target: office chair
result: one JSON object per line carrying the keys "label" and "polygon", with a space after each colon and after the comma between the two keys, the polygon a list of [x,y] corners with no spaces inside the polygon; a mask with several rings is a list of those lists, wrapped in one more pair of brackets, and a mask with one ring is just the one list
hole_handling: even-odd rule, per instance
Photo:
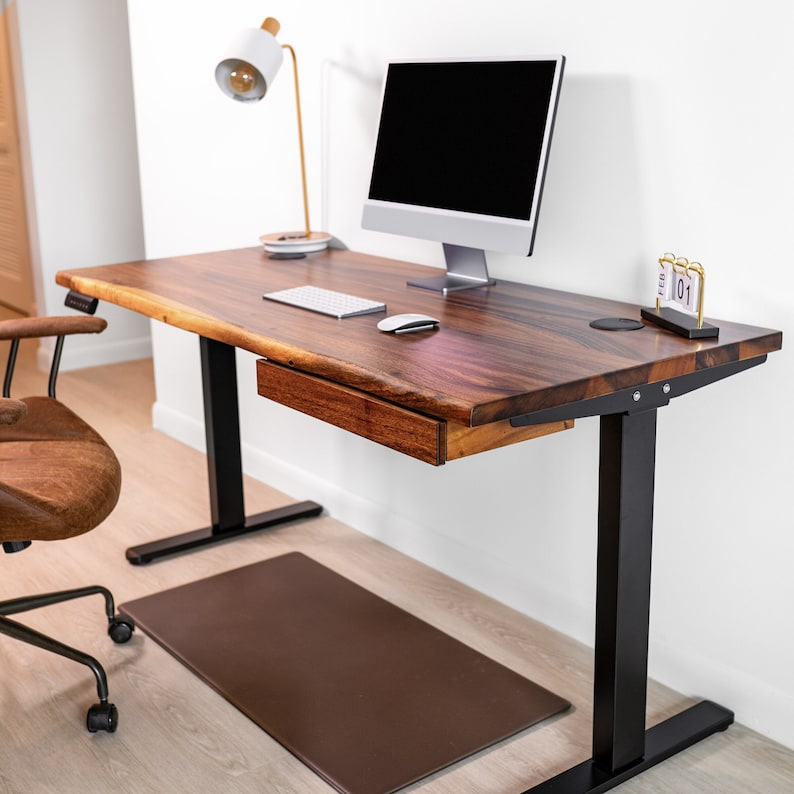
{"label": "office chair", "polygon": [[[92,530],[110,514],[119,497],[121,476],[118,460],[106,442],[87,424],[54,396],[64,336],[77,333],[100,333],[107,325],[103,319],[91,316],[25,318],[0,321],[0,340],[11,340],[0,408],[0,540],[5,553],[16,553],[29,547],[32,541],[65,539]],[[83,588],[24,597],[0,602],[0,633],[88,666],[95,675],[100,702],[89,707],[86,723],[89,731],[116,731],[119,711],[109,700],[106,672],[96,659],[15,621],[6,616],[80,597],[97,594],[104,596],[109,636],[117,643],[128,642],[134,630],[134,622],[115,614],[113,595],[105,587],[92,586]],[[57,336],[49,379],[48,396],[36,396],[19,400],[10,398],[10,390],[20,339]]]}

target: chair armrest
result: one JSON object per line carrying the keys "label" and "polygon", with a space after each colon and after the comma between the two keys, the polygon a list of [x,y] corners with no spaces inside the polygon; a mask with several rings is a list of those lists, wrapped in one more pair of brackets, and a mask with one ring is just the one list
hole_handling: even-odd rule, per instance
{"label": "chair armrest", "polygon": [[10,397],[11,384],[20,340],[26,338],[57,337],[51,365],[48,392],[50,397],[55,398],[55,389],[63,344],[65,336],[80,333],[100,333],[108,326],[104,319],[93,316],[70,315],[68,316],[30,317],[9,319],[0,322],[0,340],[11,340],[2,393],[3,397]]}
{"label": "chair armrest", "polygon": [[20,419],[27,413],[27,405],[22,401],[13,399],[0,397],[0,425],[8,425],[16,423]]}
{"label": "chair armrest", "polygon": [[92,316],[71,315],[67,316],[35,317],[16,318],[0,321],[0,340],[7,340],[56,336],[63,336],[81,333],[100,333],[107,327],[107,322],[103,318]]}

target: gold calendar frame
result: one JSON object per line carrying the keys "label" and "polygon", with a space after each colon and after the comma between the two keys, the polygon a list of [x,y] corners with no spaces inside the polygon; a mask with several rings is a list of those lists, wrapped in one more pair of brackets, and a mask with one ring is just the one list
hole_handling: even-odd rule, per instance
{"label": "gold calendar frame", "polygon": [[719,335],[719,328],[704,321],[705,270],[701,263],[667,252],[656,261],[659,266],[670,265],[673,271],[691,278],[693,273],[698,279],[699,283],[696,315],[672,307],[662,305],[662,300],[657,293],[655,308],[641,308],[641,315],[644,319],[666,328],[688,338],[702,338],[715,337]]}

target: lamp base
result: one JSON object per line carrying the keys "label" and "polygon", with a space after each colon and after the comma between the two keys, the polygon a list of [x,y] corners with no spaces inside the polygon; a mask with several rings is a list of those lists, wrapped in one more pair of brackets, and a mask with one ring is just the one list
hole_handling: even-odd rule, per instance
{"label": "lamp base", "polygon": [[330,234],[323,232],[313,232],[297,231],[295,232],[286,232],[272,233],[260,236],[260,240],[263,244],[266,252],[273,254],[286,255],[281,258],[287,258],[291,255],[297,257],[304,254],[325,250],[332,238]]}

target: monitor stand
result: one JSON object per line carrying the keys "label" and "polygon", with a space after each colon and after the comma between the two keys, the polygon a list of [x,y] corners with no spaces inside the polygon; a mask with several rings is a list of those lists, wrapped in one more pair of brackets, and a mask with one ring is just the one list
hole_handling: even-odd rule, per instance
{"label": "monitor stand", "polygon": [[419,280],[409,280],[408,285],[441,292],[445,294],[452,292],[492,285],[496,282],[489,277],[484,250],[450,244],[442,243],[446,262],[447,270],[446,274]]}

